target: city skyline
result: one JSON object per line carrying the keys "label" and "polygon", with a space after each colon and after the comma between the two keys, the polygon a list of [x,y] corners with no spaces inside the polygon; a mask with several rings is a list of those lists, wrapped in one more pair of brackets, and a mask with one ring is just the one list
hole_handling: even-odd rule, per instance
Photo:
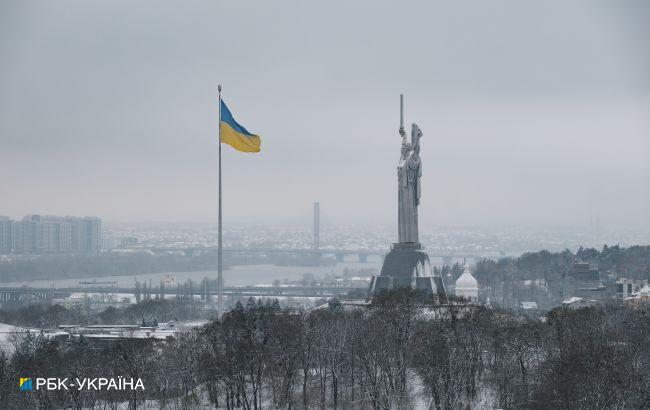
{"label": "city skyline", "polygon": [[18,220],[9,219],[8,217],[0,216],[0,255],[23,255],[47,253],[99,252],[101,248],[102,232],[102,219],[95,217],[84,217],[44,215],[26,215]]}

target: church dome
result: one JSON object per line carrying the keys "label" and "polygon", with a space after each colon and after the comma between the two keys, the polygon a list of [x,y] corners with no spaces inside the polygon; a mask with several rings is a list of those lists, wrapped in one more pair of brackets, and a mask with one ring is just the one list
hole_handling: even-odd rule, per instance
{"label": "church dome", "polygon": [[465,265],[465,269],[463,273],[457,280],[455,284],[455,290],[456,296],[461,296],[469,298],[477,298],[479,289],[477,280],[473,277],[469,269],[469,265]]}

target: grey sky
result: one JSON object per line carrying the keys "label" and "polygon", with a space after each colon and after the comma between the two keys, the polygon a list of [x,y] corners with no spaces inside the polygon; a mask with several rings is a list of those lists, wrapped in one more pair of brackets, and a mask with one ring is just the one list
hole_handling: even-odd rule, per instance
{"label": "grey sky", "polygon": [[238,121],[263,137],[262,154],[242,154],[224,146],[225,215],[230,222],[303,220],[315,199],[334,222],[394,223],[396,212],[396,164],[399,154],[399,92],[406,94],[406,122],[417,122],[422,129],[423,185],[421,220],[426,224],[588,224],[589,216],[599,216],[604,226],[649,225],[650,217],[650,3],[643,1],[563,1],[283,2],[237,2],[85,1],[2,1],[0,11],[0,214],[18,217],[28,213],[96,215],[115,220],[159,219],[216,221],[217,82],[224,85],[224,98]]}

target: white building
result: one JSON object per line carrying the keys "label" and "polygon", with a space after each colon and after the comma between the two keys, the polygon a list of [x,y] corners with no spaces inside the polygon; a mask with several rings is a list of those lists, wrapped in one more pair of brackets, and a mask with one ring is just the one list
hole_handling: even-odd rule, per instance
{"label": "white building", "polygon": [[473,301],[478,301],[478,282],[472,275],[469,268],[469,265],[466,264],[463,274],[458,278],[455,284],[455,295],[459,297],[464,297]]}
{"label": "white building", "polygon": [[598,305],[598,301],[594,300],[577,297],[572,297],[563,301],[562,305],[566,308],[574,310],[596,306]]}
{"label": "white building", "polygon": [[638,280],[623,278],[619,278],[616,282],[616,297],[619,299],[625,300],[639,292],[644,286],[647,286],[647,280]]}
{"label": "white building", "polygon": [[537,302],[531,301],[521,301],[519,305],[520,309],[527,310],[531,310],[538,309],[538,307]]}
{"label": "white building", "polygon": [[650,304],[650,285],[646,285],[641,288],[635,292],[630,297],[626,298],[624,302],[627,306],[634,307],[639,307],[643,305],[647,305]]}

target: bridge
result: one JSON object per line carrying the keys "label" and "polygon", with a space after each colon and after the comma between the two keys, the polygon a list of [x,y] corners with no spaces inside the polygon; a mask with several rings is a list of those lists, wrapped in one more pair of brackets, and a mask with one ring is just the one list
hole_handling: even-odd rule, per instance
{"label": "bridge", "polygon": [[[275,248],[261,247],[257,248],[239,247],[223,248],[223,254],[238,255],[249,255],[254,254],[263,255],[300,255],[320,257],[325,256],[332,256],[336,257],[337,262],[343,262],[345,257],[351,255],[357,257],[355,261],[360,263],[364,263],[368,262],[368,256],[380,257],[382,260],[388,251],[385,249],[334,249],[320,248],[316,249],[302,248]],[[427,251],[430,258],[442,258],[443,264],[450,265],[454,259],[458,260],[465,259],[476,262],[481,259],[494,259],[503,256],[501,253],[491,253],[477,254],[464,252],[460,253],[441,251]],[[216,252],[217,248],[213,246],[191,246],[187,247],[175,246],[155,246],[153,247],[127,247],[122,249],[144,250],[156,253],[177,253],[181,252],[188,256],[201,252]]]}
{"label": "bridge", "polygon": [[[28,297],[33,300],[48,300],[53,298],[66,297],[73,293],[110,294],[128,294],[133,295],[144,291],[135,287],[99,286],[83,285],[85,286],[57,287],[0,287],[0,303],[17,303]],[[366,290],[366,288],[345,286],[244,286],[242,287],[224,287],[223,292],[224,296],[243,297],[330,297],[342,296],[353,290]],[[182,295],[202,296],[206,295],[217,296],[217,288],[204,289],[198,285],[191,288],[185,286],[180,289]],[[169,287],[162,289],[151,289],[152,294],[178,295],[179,287]]]}

